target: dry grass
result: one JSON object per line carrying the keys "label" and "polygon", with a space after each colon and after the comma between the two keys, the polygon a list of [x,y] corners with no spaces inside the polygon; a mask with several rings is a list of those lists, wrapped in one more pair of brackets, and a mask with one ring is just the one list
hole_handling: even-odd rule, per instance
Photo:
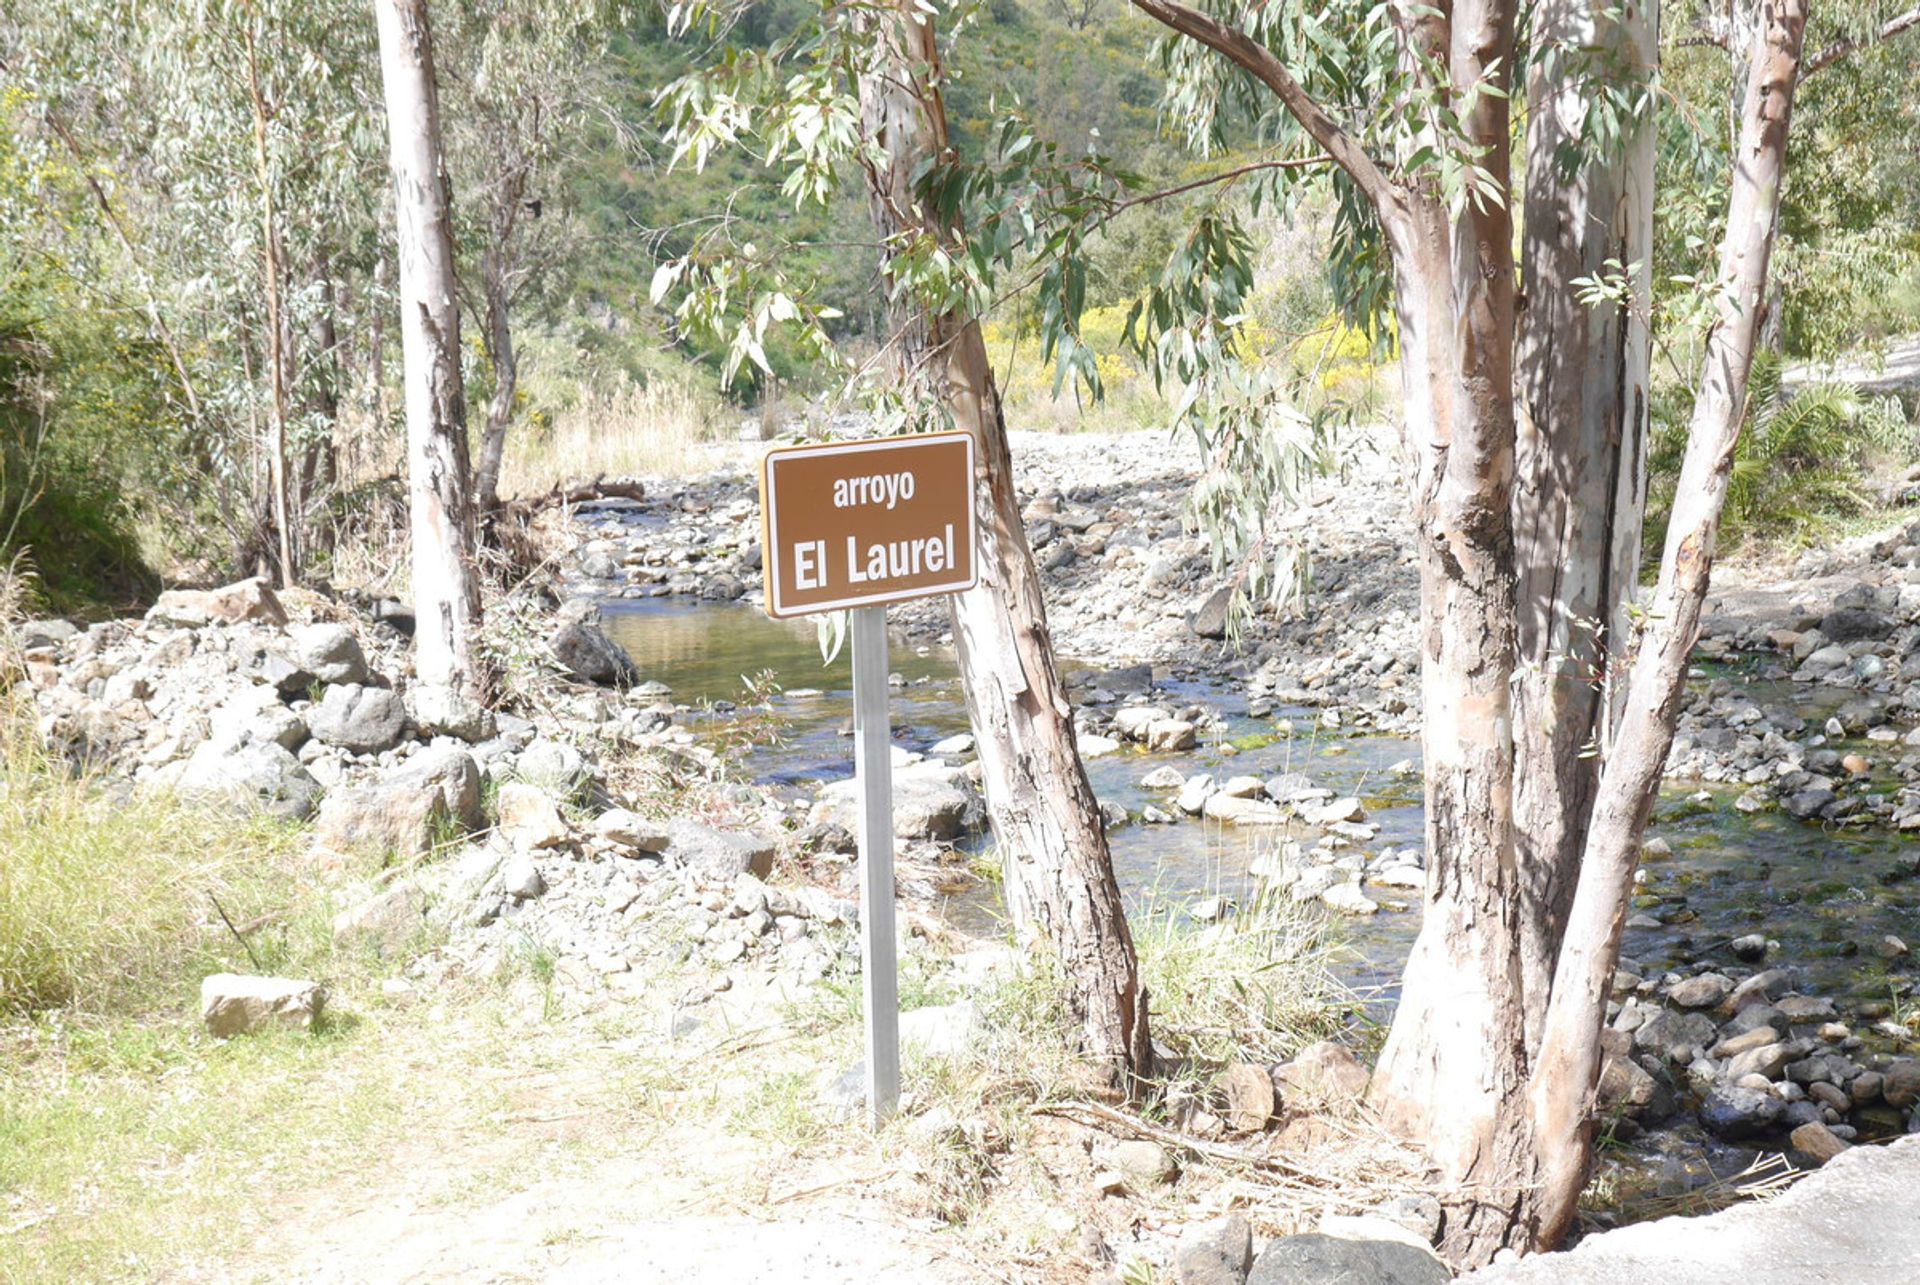
{"label": "dry grass", "polygon": [[556,414],[550,425],[521,424],[510,431],[502,470],[501,493],[509,497],[538,495],[562,484],[604,477],[679,477],[711,467],[711,446],[724,419],[721,406],[684,385],[666,379],[640,385],[628,381],[610,390],[589,390],[573,406]]}

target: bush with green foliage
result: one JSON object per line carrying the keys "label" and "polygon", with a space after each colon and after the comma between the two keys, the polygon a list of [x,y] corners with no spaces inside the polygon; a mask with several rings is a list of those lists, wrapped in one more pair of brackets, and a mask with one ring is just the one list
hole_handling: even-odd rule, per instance
{"label": "bush with green foliage", "polygon": [[[1867,397],[1848,384],[1825,382],[1790,388],[1784,381],[1782,361],[1777,353],[1762,352],[1753,363],[1746,422],[1739,438],[1721,528],[1723,541],[1730,544],[1747,537],[1805,540],[1830,527],[1835,520],[1865,512],[1876,502],[1867,479],[1873,463],[1891,456],[1905,461],[1916,454],[1915,431],[1896,397]],[[1671,390],[1655,399],[1650,454],[1649,551],[1659,549],[1686,443],[1692,395]]]}

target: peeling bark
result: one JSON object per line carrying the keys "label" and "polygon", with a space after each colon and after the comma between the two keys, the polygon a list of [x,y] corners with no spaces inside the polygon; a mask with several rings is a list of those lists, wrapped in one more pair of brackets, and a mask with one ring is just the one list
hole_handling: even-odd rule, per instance
{"label": "peeling bark", "polygon": [[[954,631],[962,680],[975,733],[995,842],[1002,856],[1009,906],[1022,936],[1042,938],[1060,958],[1068,1002],[1086,1051],[1131,1090],[1151,1070],[1148,1005],[1095,797],[1078,754],[1069,707],[1048,631],[1041,586],[1020,516],[1001,404],[976,319],[958,314],[896,314],[896,359],[906,388],[941,404],[956,426],[974,434],[979,474],[978,586],[953,598]],[[882,155],[869,168],[870,205],[883,240],[904,230],[946,235],[915,198],[914,175],[928,161],[944,156],[948,149],[932,19],[904,0],[870,18],[882,50],[880,70],[861,79],[863,128]]]}
{"label": "peeling bark", "polygon": [[470,502],[465,403],[460,368],[459,319],[447,182],[432,59],[432,43],[425,0],[375,0],[394,184],[408,457],[410,526],[418,674],[422,682],[484,697],[486,684],[473,647],[481,612],[478,583],[473,565],[474,517]]}

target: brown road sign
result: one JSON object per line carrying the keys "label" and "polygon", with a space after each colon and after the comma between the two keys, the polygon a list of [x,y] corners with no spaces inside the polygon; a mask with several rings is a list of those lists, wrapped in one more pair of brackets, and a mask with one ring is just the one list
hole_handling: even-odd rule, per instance
{"label": "brown road sign", "polygon": [[766,610],[770,616],[785,617],[887,603],[966,590],[975,584],[974,450],[971,436],[962,432],[903,436],[781,448],[769,452],[763,460],[761,484]]}

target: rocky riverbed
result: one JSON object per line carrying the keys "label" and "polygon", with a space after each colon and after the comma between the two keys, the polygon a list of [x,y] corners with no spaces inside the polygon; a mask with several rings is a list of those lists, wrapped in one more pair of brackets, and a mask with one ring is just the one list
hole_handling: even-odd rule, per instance
{"label": "rocky riverbed", "polygon": [[[31,623],[19,639],[42,735],[74,756],[128,782],[312,820],[315,848],[354,879],[334,926],[339,937],[396,954],[432,942],[410,969],[415,984],[538,963],[576,1005],[621,1004],[667,973],[697,976],[690,1012],[740,977],[772,975],[802,989],[858,970],[843,681],[806,662],[812,639],[746,607],[758,575],[752,490],[738,469],[581,511],[559,578],[561,607],[517,604],[534,680],[497,712],[465,706],[412,682],[408,615],[398,604],[276,594],[257,583],[167,594],[142,620]],[[1670,1160],[1680,1185],[1767,1148],[1816,1164],[1850,1145],[1914,1129],[1920,1082],[1908,1009],[1916,863],[1909,841],[1920,769],[1920,537],[1909,531],[1774,570],[1723,575],[1615,981],[1602,1099],[1616,1135]],[[1356,983],[1390,985],[1414,930],[1423,883],[1412,617],[1416,585],[1390,460],[1364,456],[1292,520],[1313,553],[1318,592],[1300,616],[1256,618],[1237,653],[1222,646],[1221,585],[1180,515],[1188,479],[1163,441],[1141,437],[1021,440],[1030,535],[1043,560],[1084,751],[1113,829],[1116,864],[1134,901],[1224,925],[1270,896],[1329,907],[1346,925]],[[977,775],[935,605],[899,610],[896,828],[911,938],[935,953],[993,968],[1006,954],[955,929],[990,930],[992,889],[972,872],[984,844]],[[786,687],[743,698],[737,680],[766,666]],[[771,747],[754,730],[761,717],[780,728]],[[1195,1118],[1221,1131],[1223,1109]]]}

